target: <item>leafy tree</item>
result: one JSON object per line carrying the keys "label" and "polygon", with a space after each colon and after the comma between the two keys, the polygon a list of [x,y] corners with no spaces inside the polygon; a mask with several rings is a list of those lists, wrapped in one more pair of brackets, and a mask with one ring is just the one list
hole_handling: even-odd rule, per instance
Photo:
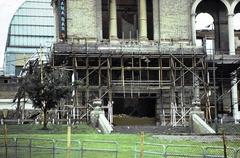
{"label": "leafy tree", "polygon": [[21,114],[21,105],[20,107],[21,103],[21,99],[25,97],[25,91],[24,87],[22,83],[23,83],[23,79],[21,78],[19,78],[18,82],[19,86],[18,90],[13,100],[13,103],[17,103],[16,111],[17,113],[17,118],[21,119],[20,118]]}
{"label": "leafy tree", "polygon": [[14,98],[17,98],[22,97],[22,91],[26,92],[28,98],[32,101],[33,105],[34,108],[38,108],[41,109],[44,115],[43,124],[43,129],[47,129],[47,114],[48,110],[56,108],[61,99],[66,99],[70,97],[70,90],[71,92],[70,86],[66,86],[68,85],[68,76],[64,71],[59,69],[53,70],[49,65],[45,65],[43,66],[42,77],[41,76],[41,70],[38,65],[34,67],[34,68],[31,73],[27,73],[27,74],[23,79],[22,83],[17,94],[18,95],[20,95]]}

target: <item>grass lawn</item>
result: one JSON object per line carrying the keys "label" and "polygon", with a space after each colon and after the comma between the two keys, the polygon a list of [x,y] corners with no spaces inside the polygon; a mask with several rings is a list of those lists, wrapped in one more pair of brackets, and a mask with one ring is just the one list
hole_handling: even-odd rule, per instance
{"label": "grass lawn", "polygon": [[[136,142],[139,142],[140,138],[140,134],[123,134],[115,133],[107,135],[100,134],[96,133],[96,130],[92,128],[85,124],[77,125],[72,127],[72,140],[77,140],[82,141],[86,140],[109,141],[116,141],[119,145],[119,158],[133,157],[134,153],[133,151]],[[36,125],[26,124],[24,125],[8,125],[8,137],[14,137],[35,138],[58,139],[62,139],[66,140],[67,136],[66,133],[67,129],[67,125],[49,125],[49,130],[41,130],[42,125]],[[163,144],[185,145],[208,146],[222,146],[222,141],[212,142],[203,142],[195,140],[182,140],[180,139],[176,140],[170,139],[172,140],[161,139],[153,137],[150,133],[146,133],[144,138],[146,142],[150,143]],[[228,147],[240,147],[240,143],[236,140],[236,141],[232,140],[227,142]],[[109,148],[108,145],[98,144],[94,143],[93,145],[89,146],[97,148],[100,147]],[[157,147],[150,147],[146,146],[145,149],[158,150]],[[4,127],[0,125],[1,135]],[[184,149],[187,153],[189,149]],[[41,142],[38,143],[41,144]]]}

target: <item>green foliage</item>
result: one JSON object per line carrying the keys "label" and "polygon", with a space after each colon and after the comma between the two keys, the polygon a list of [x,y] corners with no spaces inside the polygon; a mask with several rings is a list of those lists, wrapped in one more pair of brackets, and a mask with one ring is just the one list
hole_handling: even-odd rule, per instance
{"label": "green foliage", "polygon": [[[30,135],[28,136],[35,135],[39,135],[39,137],[44,135],[48,135],[50,138],[50,135],[54,136],[59,135],[61,134],[66,135],[68,125],[60,124],[61,125],[51,124],[48,125],[48,131],[42,130],[42,126],[38,124],[32,124],[28,123],[30,124],[14,125],[7,125],[9,135]],[[78,125],[72,125],[72,134],[96,134],[96,129],[90,126],[85,123],[82,123]],[[3,126],[0,125],[0,134],[3,130]],[[36,136],[31,136],[34,137]]]}
{"label": "green foliage", "polygon": [[58,69],[53,69],[48,65],[44,65],[41,69],[38,63],[33,66],[31,64],[28,73],[21,79],[21,83],[17,93],[13,101],[13,102],[18,101],[18,106],[20,105],[19,103],[21,99],[21,98],[25,97],[25,92],[27,96],[32,102],[34,108],[38,108],[42,110],[44,114],[44,128],[46,129],[47,122],[46,119],[47,112],[48,110],[56,108],[59,103],[62,99],[66,99],[71,97],[71,88],[68,84],[68,77],[67,73],[62,70]]}
{"label": "green foliage", "polygon": [[28,74],[25,78],[24,86],[26,91],[26,92],[33,103],[34,108],[39,108],[43,110],[49,110],[55,108],[56,106],[62,98],[65,99],[69,97],[70,97],[70,89],[67,85],[68,78],[65,72],[61,70],[54,70],[50,69],[46,66],[45,65],[43,72],[43,78],[41,82],[41,70],[39,69],[35,69],[35,70],[32,74]]}
{"label": "green foliage", "polygon": [[74,85],[72,86],[76,88],[77,87],[82,85],[83,83],[81,81],[77,80],[71,83]]}

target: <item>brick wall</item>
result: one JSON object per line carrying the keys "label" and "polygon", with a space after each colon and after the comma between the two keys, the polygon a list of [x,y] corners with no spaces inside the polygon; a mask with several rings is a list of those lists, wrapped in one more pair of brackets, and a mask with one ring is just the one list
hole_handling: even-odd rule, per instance
{"label": "brick wall", "polygon": [[[158,40],[159,35],[158,31],[160,27],[160,35],[161,39],[165,39],[182,40],[191,40],[191,12],[190,14],[192,0],[160,0],[160,21],[158,18],[158,6],[155,5],[159,4],[157,0],[153,0],[154,20],[154,40]],[[101,3],[94,0],[82,1],[84,0],[67,0],[67,10],[68,36],[69,39],[76,38],[101,38],[101,33],[102,27],[100,14],[101,14]]]}
{"label": "brick wall", "polygon": [[67,11],[68,37],[69,39],[74,38],[97,38],[97,34],[96,11],[96,0],[68,0],[67,3]]}
{"label": "brick wall", "polygon": [[160,36],[162,40],[165,39],[182,40],[188,39],[186,40],[191,39],[191,0],[161,0],[160,3],[160,31]]}

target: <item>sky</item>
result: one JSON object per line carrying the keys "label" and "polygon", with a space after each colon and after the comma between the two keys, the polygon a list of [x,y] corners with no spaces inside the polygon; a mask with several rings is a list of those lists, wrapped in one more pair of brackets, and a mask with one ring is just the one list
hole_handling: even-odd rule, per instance
{"label": "sky", "polygon": [[8,27],[11,21],[12,17],[16,11],[17,9],[25,0],[0,0],[0,70],[3,69],[4,55],[6,40],[7,39]]}
{"label": "sky", "polygon": [[[197,30],[206,29],[210,29],[208,30],[212,29],[212,25],[214,21],[213,17],[210,14],[206,13],[201,13],[197,15],[196,20],[196,28]],[[234,17],[234,29],[239,30],[240,30],[240,13],[237,13]]]}

